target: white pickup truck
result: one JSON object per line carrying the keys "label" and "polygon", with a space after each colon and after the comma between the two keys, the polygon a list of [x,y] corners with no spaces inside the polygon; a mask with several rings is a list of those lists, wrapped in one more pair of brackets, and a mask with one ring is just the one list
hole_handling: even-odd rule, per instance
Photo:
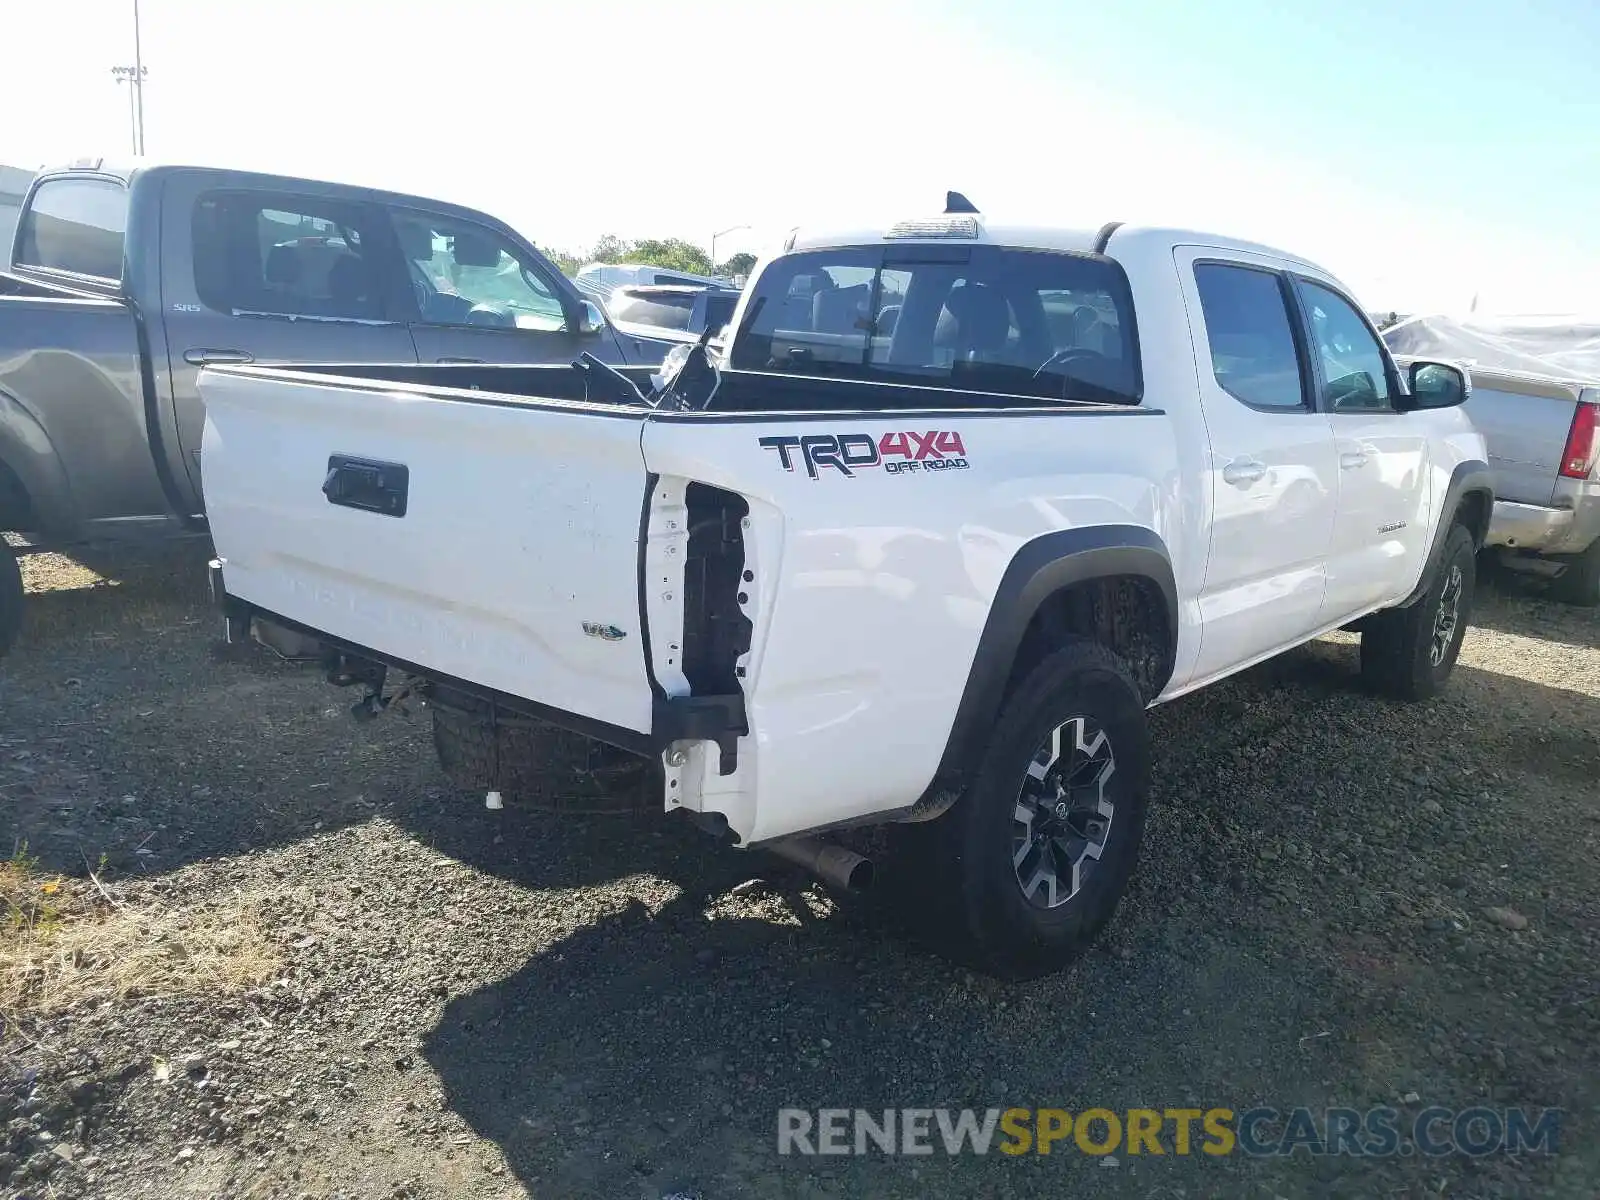
{"label": "white pickup truck", "polygon": [[432,705],[440,758],[454,774],[509,798],[539,791],[532,733],[551,726],[640,757],[657,808],[687,811],[738,845],[774,848],[836,880],[862,876],[861,859],[817,835],[849,825],[924,821],[913,840],[937,860],[952,932],[987,969],[1016,976],[1056,969],[1109,919],[1134,863],[1146,810],[1147,710],[1339,627],[1360,628],[1362,676],[1399,697],[1430,696],[1452,671],[1471,608],[1474,566],[1494,504],[1482,440],[1460,410],[1470,384],[1454,365],[1416,362],[1403,378],[1359,307],[1325,270],[1277,250],[1197,233],[1109,225],[1097,232],[1001,227],[959,210],[870,232],[796,235],[759,269],[736,311],[725,357],[648,386],[649,370],[589,367],[213,367],[204,371],[206,498],[218,555],[212,581],[230,633],[321,653],[335,682],[367,684],[369,713],[399,692]]}

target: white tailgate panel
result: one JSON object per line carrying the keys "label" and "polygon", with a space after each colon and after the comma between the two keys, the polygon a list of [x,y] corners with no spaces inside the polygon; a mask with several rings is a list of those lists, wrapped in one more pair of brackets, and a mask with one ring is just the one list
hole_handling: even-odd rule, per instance
{"label": "white tailgate panel", "polygon": [[[645,479],[640,443],[642,416],[588,405],[494,405],[424,395],[207,372],[202,387],[208,412],[203,448],[207,510],[229,593],[291,620],[420,666],[640,732],[651,729],[651,695],[643,659],[637,552]],[[331,454],[403,464],[409,469],[408,509],[400,518],[330,504],[321,491]],[[616,640],[585,634],[585,623],[622,631]]]}

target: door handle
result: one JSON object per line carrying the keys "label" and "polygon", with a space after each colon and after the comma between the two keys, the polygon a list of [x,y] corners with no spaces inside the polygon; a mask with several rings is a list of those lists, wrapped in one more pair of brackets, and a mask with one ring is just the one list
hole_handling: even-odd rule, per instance
{"label": "door handle", "polygon": [[440,365],[484,365],[484,360],[480,358],[470,357],[455,357],[448,356],[439,358],[435,361]]}
{"label": "door handle", "polygon": [[1345,452],[1340,455],[1340,465],[1342,469],[1353,469],[1363,467],[1369,460],[1369,456],[1364,450],[1354,452]]}
{"label": "door handle", "polygon": [[330,504],[363,510],[402,519],[407,513],[409,484],[409,469],[403,464],[356,458],[344,455],[331,455],[328,460],[326,475],[321,489]]}
{"label": "door handle", "polygon": [[187,350],[183,354],[184,361],[192,365],[248,364],[254,362],[254,356],[248,352],[227,349],[196,348]]}
{"label": "door handle", "polygon": [[1224,481],[1235,486],[1248,487],[1261,480],[1266,475],[1266,465],[1258,461],[1247,459],[1238,459],[1227,464],[1222,471]]}

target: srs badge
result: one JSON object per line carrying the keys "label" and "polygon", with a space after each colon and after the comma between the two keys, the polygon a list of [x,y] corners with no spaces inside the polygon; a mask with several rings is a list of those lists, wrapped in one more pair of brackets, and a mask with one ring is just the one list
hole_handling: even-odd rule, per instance
{"label": "srs badge", "polygon": [[618,641],[626,637],[626,632],[614,625],[585,621],[582,625],[583,632],[588,636],[600,638],[609,641]]}

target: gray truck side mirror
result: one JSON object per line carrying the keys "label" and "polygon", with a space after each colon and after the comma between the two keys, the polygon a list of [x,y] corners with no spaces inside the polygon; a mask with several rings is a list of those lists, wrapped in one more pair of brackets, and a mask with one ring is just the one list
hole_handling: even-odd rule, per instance
{"label": "gray truck side mirror", "polygon": [[605,316],[601,309],[595,302],[588,300],[583,300],[580,306],[580,320],[578,333],[586,335],[598,333],[604,330],[607,324]]}

